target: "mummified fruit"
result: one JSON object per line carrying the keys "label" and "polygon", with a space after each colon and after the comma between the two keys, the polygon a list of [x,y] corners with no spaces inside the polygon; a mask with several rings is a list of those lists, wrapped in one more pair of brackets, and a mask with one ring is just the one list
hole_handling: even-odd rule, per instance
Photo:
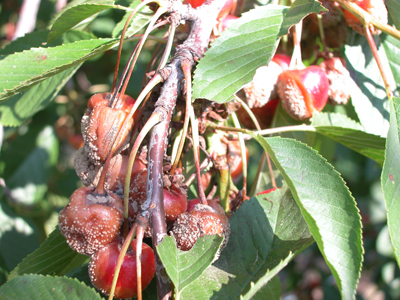
{"label": "mummified fruit", "polygon": [[346,104],[350,98],[351,86],[351,79],[349,71],[345,68],[345,61],[341,58],[337,57],[333,57],[322,62],[319,65],[325,72],[329,81],[329,93],[328,102],[333,105],[342,104]]}
{"label": "mummified fruit", "polygon": [[[110,293],[113,278],[116,265],[121,249],[122,243],[122,239],[118,239],[104,247],[93,255],[89,263],[89,274],[92,284],[103,293],[107,295]],[[122,263],[115,290],[114,295],[116,298],[123,299],[131,298],[137,296],[137,284],[136,261],[136,240],[131,241],[131,248],[129,248]],[[143,243],[142,247],[141,264],[141,280],[143,290],[150,283],[155,273],[155,263],[154,252],[148,245]]]}
{"label": "mummified fruit", "polygon": [[329,81],[324,71],[319,66],[311,66],[300,70],[287,70],[281,73],[278,79],[278,93],[282,102],[282,106],[291,117],[297,120],[304,120],[310,118],[314,112],[322,110],[327,103],[329,88]]}
{"label": "mummified fruit", "polygon": [[248,84],[243,87],[243,89],[246,95],[246,100],[248,105],[251,109],[265,106],[270,100],[277,98],[277,93],[276,86],[278,78],[281,72],[287,69],[290,63],[290,57],[286,55],[280,54],[276,54],[267,66],[262,66],[257,69],[252,81]]}
{"label": "mummified fruit", "polygon": [[[385,5],[384,0],[357,0],[353,2],[377,19],[383,23],[387,24],[388,20],[388,13]],[[356,17],[348,11],[344,9],[344,15],[347,22],[349,26],[359,33],[365,35],[365,28],[358,18]],[[371,34],[375,35],[379,35],[381,32],[381,30],[377,29],[372,25],[370,25]]]}
{"label": "mummified fruit", "polygon": [[198,238],[207,235],[214,235],[218,234],[220,236],[224,235],[224,240],[221,249],[228,243],[230,231],[229,221],[221,207],[217,210],[208,205],[198,204],[189,212],[182,213],[174,223],[172,232],[177,242],[177,246],[180,250],[187,251],[193,247]]}
{"label": "mummified fruit", "polygon": [[[120,99],[115,99],[115,107],[109,107],[109,100],[106,98],[111,96],[103,93],[92,96],[88,103],[88,109],[82,119],[82,132],[89,157],[97,163],[104,162],[111,150],[118,151],[122,150],[128,141],[133,123],[133,118],[127,120],[127,124],[123,127],[123,125],[126,118],[135,102],[135,100],[129,96],[125,95]],[[122,131],[113,144],[114,139],[122,127]]]}
{"label": "mummified fruit", "polygon": [[121,199],[116,195],[110,192],[105,195],[100,195],[94,194],[94,187],[84,187],[76,190],[71,196],[68,205],[62,209],[59,215],[59,222],[58,224],[60,231],[66,239],[69,246],[78,253],[86,255],[91,255],[95,252],[114,240],[118,237],[123,218],[123,205]]}
{"label": "mummified fruit", "polygon": [[[90,160],[84,146],[77,151],[75,158],[75,169],[78,176],[85,186],[97,186],[103,167],[94,163],[94,162]],[[106,189],[119,195],[123,195],[123,190],[127,165],[129,158],[127,155],[117,154],[111,160],[107,171],[105,185],[104,185]],[[146,169],[146,164],[140,159],[136,157],[132,169],[131,181],[135,180],[135,177],[141,170]]]}

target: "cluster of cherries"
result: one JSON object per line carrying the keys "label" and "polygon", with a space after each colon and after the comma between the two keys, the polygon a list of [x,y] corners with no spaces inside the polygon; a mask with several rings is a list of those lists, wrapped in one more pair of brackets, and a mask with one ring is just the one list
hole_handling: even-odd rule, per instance
{"label": "cluster of cherries", "polygon": [[[142,204],[146,201],[147,172],[146,147],[142,151],[133,164],[129,192],[129,218],[124,220],[123,203],[124,185],[128,162],[132,130],[136,117],[128,118],[135,101],[132,97],[116,95],[114,100],[111,93],[94,94],[90,99],[81,125],[84,144],[77,152],[75,160],[75,168],[85,187],[79,188],[71,195],[69,204],[59,213],[59,228],[70,247],[78,253],[91,256],[89,264],[89,274],[93,285],[106,295],[110,293],[114,272],[124,239],[122,225],[126,221],[132,227],[140,213]],[[165,174],[163,197],[166,221],[177,241],[177,247],[182,250],[190,250],[199,237],[206,235],[226,235],[225,244],[229,233],[229,223],[224,211],[216,200],[210,200],[207,205],[200,204],[199,200],[187,200],[185,185],[172,177]],[[114,294],[118,298],[131,298],[137,296],[136,259],[136,241],[133,240],[122,264]],[[141,277],[142,286],[147,287],[155,273],[154,253],[151,247],[144,243],[141,255],[142,268]],[[151,237],[151,231],[147,228],[146,235]]]}
{"label": "cluster of cherries", "polygon": [[[70,202],[59,214],[59,228],[70,247],[79,253],[90,256],[89,273],[93,285],[105,294],[109,294],[122,245],[126,237],[126,228],[132,228],[142,214],[147,196],[147,149],[143,145],[132,167],[129,191],[128,212],[124,214],[124,188],[133,137],[133,130],[139,122],[138,117],[131,111],[135,103],[134,99],[126,95],[114,93],[94,94],[89,100],[86,112],[82,119],[81,126],[83,142],[76,155],[75,168],[85,187],[79,188],[71,195]],[[350,77],[342,58],[323,54],[323,62],[304,68],[290,68],[291,57],[278,52],[269,64],[258,69],[252,82],[242,88],[249,106],[258,120],[262,128],[267,128],[270,124],[279,102],[289,115],[295,119],[303,121],[312,117],[313,113],[322,110],[328,101],[332,104],[346,104],[349,98],[348,84]],[[225,237],[223,247],[228,242],[230,230],[228,219],[217,198],[202,203],[199,199],[187,200],[187,187],[179,173],[170,174],[171,167],[166,159],[163,182],[163,197],[166,220],[169,231],[175,238],[179,249],[185,251],[190,250],[200,236],[217,234]],[[136,241],[133,239],[123,261],[114,293],[115,297],[124,299],[135,297],[137,293],[136,262]],[[349,12],[343,11],[332,2],[321,0],[329,10],[322,18],[323,29],[328,32],[336,26],[342,26],[343,20],[360,33],[364,33],[364,28]],[[154,252],[150,246],[143,244],[140,254],[141,260],[141,283],[144,288],[149,284],[155,273],[155,263]],[[237,181],[242,173],[242,164],[239,143],[231,141],[226,146],[226,158],[233,181]],[[220,32],[238,17],[229,14],[235,10],[236,1],[228,0],[218,17]],[[379,19],[382,14],[381,0],[362,0],[356,3]],[[240,109],[238,113],[239,119],[245,127],[254,129],[253,122],[244,110]],[[204,190],[210,185],[210,172],[206,172],[201,179]],[[205,0],[186,0],[194,7],[202,5]],[[307,29],[316,22],[312,17],[305,25]],[[145,231],[145,236],[151,237],[149,226]],[[373,12],[379,11],[379,17]],[[276,188],[263,192],[268,193]]]}

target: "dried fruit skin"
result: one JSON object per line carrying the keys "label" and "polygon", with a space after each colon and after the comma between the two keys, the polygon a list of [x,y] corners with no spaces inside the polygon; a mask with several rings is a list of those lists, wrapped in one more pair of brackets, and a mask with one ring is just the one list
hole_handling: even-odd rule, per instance
{"label": "dried fruit skin", "polygon": [[123,205],[121,199],[116,195],[110,192],[108,195],[93,195],[94,187],[84,187],[76,190],[71,196],[70,201],[67,206],[62,209],[59,215],[59,222],[58,224],[60,231],[66,239],[69,246],[78,253],[86,255],[91,255],[95,252],[111,242],[117,238],[119,234],[119,230],[123,219]]}
{"label": "dried fruit skin", "polygon": [[196,204],[194,208],[190,212],[186,212],[180,215],[174,224],[172,232],[176,240],[178,248],[183,251],[188,251],[193,247],[198,238],[207,235],[213,235],[217,234],[220,236],[224,235],[225,237],[221,249],[228,243],[229,239],[230,229],[229,222],[222,208],[217,210],[216,210],[210,206],[201,204]]}
{"label": "dried fruit skin", "polygon": [[[92,284],[103,293],[108,295],[110,291],[116,265],[122,241],[118,239],[95,253],[92,257],[89,263],[89,274]],[[116,287],[114,297],[121,299],[126,299],[138,296],[137,295],[136,257],[136,240],[131,241],[131,250],[128,250],[124,258],[120,271]],[[142,248],[141,266],[142,286],[143,289],[150,283],[155,273],[155,265],[154,252],[147,244],[143,243]]]}
{"label": "dried fruit skin", "polygon": [[[104,162],[112,148],[114,152],[120,151],[125,147],[129,140],[132,125],[134,118],[127,119],[127,124],[123,127],[124,122],[135,101],[130,97],[126,95],[120,99],[115,99],[115,107],[109,107],[109,100],[101,97],[110,97],[110,95],[102,93],[92,96],[88,103],[88,109],[82,119],[82,133],[85,143],[86,150],[89,155],[90,159],[97,163]],[[120,130],[122,130],[117,139],[115,138]]]}
{"label": "dried fruit skin", "polygon": [[329,81],[324,71],[319,66],[311,66],[301,70],[287,70],[281,73],[278,79],[278,93],[282,102],[282,106],[291,117],[297,120],[305,120],[311,117],[315,111],[321,111],[327,103],[329,87]]}
{"label": "dried fruit skin", "polygon": [[342,105],[347,104],[350,97],[351,87],[351,79],[349,71],[346,69],[344,60],[338,57],[334,57],[321,62],[319,66],[325,71],[325,72],[329,81],[329,93],[328,102],[332,105]]}

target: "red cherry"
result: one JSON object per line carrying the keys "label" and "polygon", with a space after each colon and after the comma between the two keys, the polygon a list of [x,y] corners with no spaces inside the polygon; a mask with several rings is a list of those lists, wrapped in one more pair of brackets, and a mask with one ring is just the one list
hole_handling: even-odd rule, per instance
{"label": "red cherry", "polygon": [[227,28],[229,28],[232,24],[232,23],[238,19],[240,18],[233,15],[227,15],[222,21],[222,31],[223,31]]}
{"label": "red cherry", "polygon": [[288,69],[290,65],[291,60],[291,56],[290,56],[283,54],[275,54],[273,58],[272,57],[272,61],[277,62],[275,63],[279,64],[283,71]]}
{"label": "red cherry", "polygon": [[84,140],[82,134],[73,134],[75,135],[71,135],[68,139],[68,144],[73,147],[73,148],[77,150],[81,148],[84,144]]}
{"label": "red cherry", "polygon": [[[92,284],[103,293],[108,295],[111,289],[112,282],[114,275],[115,268],[121,248],[121,239],[118,239],[96,252],[91,258],[89,265],[89,274]],[[122,263],[115,290],[114,294],[115,298],[124,299],[132,298],[137,296],[137,284],[136,261],[136,240],[131,241],[131,247],[126,254]],[[143,290],[150,283],[155,273],[155,263],[154,252],[148,245],[143,243],[142,247],[141,266],[141,277]]]}
{"label": "red cherry", "polygon": [[[233,181],[236,182],[242,177],[242,165],[243,165],[241,153],[240,149],[240,145],[239,141],[231,141],[228,146],[227,160],[232,178]],[[249,156],[247,146],[246,149],[246,160],[247,158],[247,161]]]}
{"label": "red cherry", "polygon": [[76,190],[71,196],[68,205],[62,209],[59,215],[59,221],[58,225],[61,232],[66,239],[69,246],[78,253],[87,255],[91,255],[95,252],[114,240],[118,237],[123,218],[123,207],[122,200],[116,195],[110,192],[106,195],[98,195],[94,194],[94,187],[83,187]]}
{"label": "red cherry", "polygon": [[[369,13],[375,18],[384,23],[387,24],[388,20],[388,13],[385,5],[384,0],[357,0],[353,2],[363,9]],[[360,20],[348,11],[343,9],[344,16],[349,26],[359,33],[365,35],[365,29]],[[372,35],[377,35],[381,33],[381,31],[377,29],[373,26],[370,27]]]}
{"label": "red cherry", "polygon": [[166,219],[168,221],[175,221],[181,213],[185,212],[187,208],[187,198],[185,194],[179,189],[173,185],[169,189],[165,188],[163,189],[164,207]]}
{"label": "red cherry", "polygon": [[[214,209],[217,213],[222,214],[224,214],[225,213],[223,209],[220,205],[218,201],[214,200],[207,200],[207,204]],[[187,208],[186,212],[189,212],[193,210],[196,205],[201,203],[200,199],[198,198],[194,198],[196,199],[189,200],[187,204]]]}
{"label": "red cherry", "polygon": [[288,70],[284,71],[279,75],[278,82],[278,94],[282,101],[282,106],[292,118],[299,120],[304,120],[310,118],[315,111],[321,111],[327,103],[329,88],[329,81],[324,71],[319,66],[311,66],[300,70]]}
{"label": "red cherry", "polygon": [[[225,4],[224,5],[219,14],[217,19],[221,20],[222,19],[235,9],[236,5],[236,0],[226,0]],[[204,4],[205,0],[185,0],[184,3],[185,4],[189,4],[194,8],[196,8]]]}

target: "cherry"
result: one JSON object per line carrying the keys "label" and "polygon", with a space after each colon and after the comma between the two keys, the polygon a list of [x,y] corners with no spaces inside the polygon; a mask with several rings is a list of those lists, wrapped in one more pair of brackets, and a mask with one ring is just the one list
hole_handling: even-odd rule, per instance
{"label": "cherry", "polygon": [[[242,165],[243,165],[240,148],[240,144],[239,141],[231,141],[228,145],[227,159],[231,175],[233,181],[236,182],[242,177]],[[246,160],[247,158],[247,161],[249,156],[247,146],[246,149]]]}
{"label": "cherry", "polygon": [[[276,98],[269,101],[268,103],[261,107],[255,107],[251,109],[257,120],[261,128],[264,129],[269,127],[271,123],[277,108],[279,104],[279,98]],[[247,112],[242,107],[237,111],[237,115],[239,120],[244,127],[251,129],[256,129],[255,125]]]}
{"label": "cherry", "polygon": [[[222,20],[224,18],[231,12],[235,9],[236,5],[236,0],[226,0],[226,1],[223,7],[219,13],[217,18],[218,20]],[[189,4],[194,8],[196,8],[204,4],[205,0],[185,0],[184,3],[185,4]]]}
{"label": "cherry", "polygon": [[183,251],[187,251],[191,249],[199,237],[206,235],[213,235],[217,234],[220,236],[225,236],[224,241],[221,247],[222,248],[226,245],[229,239],[230,229],[229,222],[221,206],[218,205],[218,209],[217,210],[210,206],[201,204],[196,204],[194,208],[189,212],[182,213],[174,223],[172,232],[176,240],[178,248]]}
{"label": "cherry", "polygon": [[69,246],[78,253],[88,255],[92,254],[117,238],[119,234],[119,230],[122,223],[123,215],[123,205],[121,199],[115,194],[110,192],[105,195],[98,195],[94,194],[94,187],[83,187],[76,190],[71,196],[68,205],[62,209],[59,215],[59,221],[58,225],[61,232],[66,239]]}
{"label": "cherry", "polygon": [[84,144],[84,142],[82,134],[73,134],[75,135],[71,135],[68,139],[68,144],[72,147],[77,150],[81,148]]}
{"label": "cherry", "polygon": [[311,66],[300,70],[288,70],[284,71],[279,75],[278,82],[278,94],[282,101],[282,106],[291,117],[298,120],[304,120],[310,118],[315,111],[321,111],[327,103],[329,88],[329,81],[324,71],[319,66]]}
{"label": "cherry", "polygon": [[222,31],[223,31],[227,28],[229,28],[232,24],[232,23],[238,19],[240,18],[233,15],[228,15],[221,21]]}
{"label": "cherry", "polygon": [[[224,214],[224,210],[223,209],[220,205],[218,201],[214,200],[207,200],[207,204],[220,214]],[[187,204],[187,208],[186,212],[188,212],[192,211],[197,204],[201,204],[201,200],[198,198],[194,198],[196,199],[189,200]]]}
{"label": "cherry", "polygon": [[163,197],[164,207],[166,219],[168,221],[175,221],[181,213],[185,212],[187,208],[187,199],[186,194],[174,185],[172,184],[171,188],[164,188],[163,191]]}
{"label": "cherry", "polygon": [[137,175],[131,181],[129,196],[129,203],[128,210],[130,221],[135,221],[137,216],[140,211],[140,207],[146,200],[147,194],[146,196],[147,184],[147,169],[141,169]]}
{"label": "cherry", "polygon": [[284,54],[278,54],[278,53],[273,56],[272,61],[273,61],[278,64],[282,69],[283,71],[289,69],[290,64],[291,60],[291,56]]}
{"label": "cherry", "polygon": [[329,93],[328,102],[332,105],[342,104],[346,104],[350,98],[351,86],[350,84],[351,80],[350,73],[346,68],[344,59],[338,57],[334,57],[321,62],[319,65],[325,72],[329,81]]}
{"label": "cherry", "polygon": [[[91,258],[89,264],[89,274],[92,284],[103,293],[108,295],[111,289],[112,282],[116,265],[122,244],[122,239],[117,239],[96,252]],[[136,240],[133,240],[123,260],[117,282],[114,294],[115,298],[126,299],[138,296],[137,295],[137,284],[136,261]],[[150,283],[155,273],[155,259],[153,250],[148,245],[143,243],[142,247],[141,264],[141,279],[143,289]]]}
{"label": "cherry", "polygon": [[134,118],[130,119],[113,145],[113,142],[118,132],[122,127],[127,116],[135,101],[131,97],[124,95],[122,99],[118,99],[118,94],[114,107],[109,107],[109,94],[102,93],[92,96],[88,103],[88,109],[83,118],[82,119],[82,132],[88,151],[87,151],[91,159],[97,162],[104,162],[112,149],[115,151],[121,150],[125,146],[129,139],[130,133]]}
{"label": "cherry", "polygon": [[[369,13],[375,18],[384,23],[387,24],[388,20],[388,13],[385,5],[384,0],[357,0],[353,2]],[[348,11],[343,9],[344,16],[349,26],[359,33],[365,35],[365,29],[363,25],[360,20]],[[373,26],[370,26],[371,32],[374,35],[378,35],[382,32]]]}

